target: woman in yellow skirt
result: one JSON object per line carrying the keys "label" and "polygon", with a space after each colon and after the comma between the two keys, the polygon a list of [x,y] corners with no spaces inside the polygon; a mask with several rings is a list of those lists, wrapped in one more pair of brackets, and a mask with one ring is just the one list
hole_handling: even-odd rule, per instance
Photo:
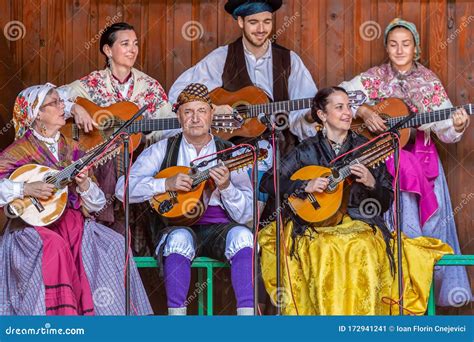
{"label": "woman in yellow skirt", "polygon": [[[282,204],[276,211],[272,206],[274,195],[274,177],[271,171],[267,172],[262,179],[261,190],[270,195],[267,207],[262,215],[264,227],[259,234],[262,270],[265,286],[275,304],[280,305],[284,314],[296,315],[382,315],[398,313],[397,263],[394,236],[388,229],[383,220],[383,213],[390,208],[393,199],[392,178],[383,164],[370,170],[362,164],[351,165],[350,187],[346,188],[347,192],[339,219],[330,226],[309,224],[302,220],[290,210],[287,199],[290,194],[298,194],[303,197],[310,193],[323,193],[330,182],[325,177],[315,178],[308,181],[290,179],[293,173],[305,166],[314,165],[339,168],[355,156],[347,152],[364,143],[368,140],[350,130],[352,115],[346,90],[338,87],[322,88],[314,98],[312,117],[323,127],[314,137],[308,138],[282,159],[280,181]],[[403,238],[404,314],[423,314],[426,309],[434,264],[445,254],[453,253],[449,246],[436,239],[421,237],[414,239]],[[281,252],[282,288],[276,288],[275,219],[276,214],[283,214],[285,226],[283,231]],[[335,163],[330,162],[341,155]]]}

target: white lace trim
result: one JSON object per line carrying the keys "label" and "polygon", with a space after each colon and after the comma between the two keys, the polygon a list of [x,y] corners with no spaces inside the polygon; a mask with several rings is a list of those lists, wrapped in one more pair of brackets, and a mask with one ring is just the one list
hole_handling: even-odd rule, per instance
{"label": "white lace trim", "polygon": [[60,132],[57,132],[55,136],[53,137],[46,137],[42,135],[35,130],[33,128],[32,132],[35,137],[39,140],[48,144],[49,145],[53,145],[58,143],[60,136]]}

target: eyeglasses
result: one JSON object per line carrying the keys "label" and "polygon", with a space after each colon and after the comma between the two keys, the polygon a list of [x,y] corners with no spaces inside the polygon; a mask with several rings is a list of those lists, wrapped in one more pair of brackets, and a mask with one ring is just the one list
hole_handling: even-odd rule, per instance
{"label": "eyeglasses", "polygon": [[48,106],[52,106],[57,108],[61,107],[59,106],[64,103],[64,100],[62,99],[57,99],[53,101],[48,103],[41,106],[40,109],[41,109]]}

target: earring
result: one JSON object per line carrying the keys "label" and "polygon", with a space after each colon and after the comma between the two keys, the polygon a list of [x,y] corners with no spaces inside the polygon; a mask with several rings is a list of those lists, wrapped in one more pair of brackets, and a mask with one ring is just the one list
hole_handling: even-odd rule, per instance
{"label": "earring", "polygon": [[43,136],[45,136],[47,133],[47,129],[45,125],[43,124],[45,123],[40,122],[40,129]]}
{"label": "earring", "polygon": [[108,63],[107,63],[110,70],[112,70],[112,56],[110,56],[112,55],[108,56]]}
{"label": "earring", "polygon": [[327,137],[327,129],[325,125],[323,123],[322,133],[325,138]]}

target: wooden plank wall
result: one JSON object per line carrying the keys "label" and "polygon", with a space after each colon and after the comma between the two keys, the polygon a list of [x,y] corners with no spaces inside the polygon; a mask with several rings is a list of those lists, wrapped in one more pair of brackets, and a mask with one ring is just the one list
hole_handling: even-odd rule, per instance
{"label": "wooden plank wall", "polygon": [[[23,38],[9,41],[9,49],[21,73],[21,79],[25,86],[48,81],[60,85],[74,80],[104,65],[103,57],[98,50],[98,37],[106,25],[118,21],[127,21],[134,25],[140,37],[140,51],[138,67],[162,83],[167,90],[181,73],[219,45],[228,43],[240,35],[235,21],[222,9],[226,0],[75,0],[65,1],[43,0],[1,0],[0,5],[0,28],[15,20],[20,21],[24,34]],[[329,1],[295,0],[284,0],[284,6],[276,13],[275,28],[279,43],[296,51],[302,58],[319,87],[336,84],[385,60],[382,31],[392,18],[400,16],[416,23],[421,35],[422,47],[422,62],[439,75],[452,101],[457,104],[474,102],[473,60],[474,52],[474,3],[466,0],[433,1],[421,0],[333,0]],[[464,254],[474,254],[474,181],[474,128],[471,127],[460,144],[439,146],[450,189],[453,207],[458,209],[455,217]],[[365,40],[360,29],[369,25]]]}

